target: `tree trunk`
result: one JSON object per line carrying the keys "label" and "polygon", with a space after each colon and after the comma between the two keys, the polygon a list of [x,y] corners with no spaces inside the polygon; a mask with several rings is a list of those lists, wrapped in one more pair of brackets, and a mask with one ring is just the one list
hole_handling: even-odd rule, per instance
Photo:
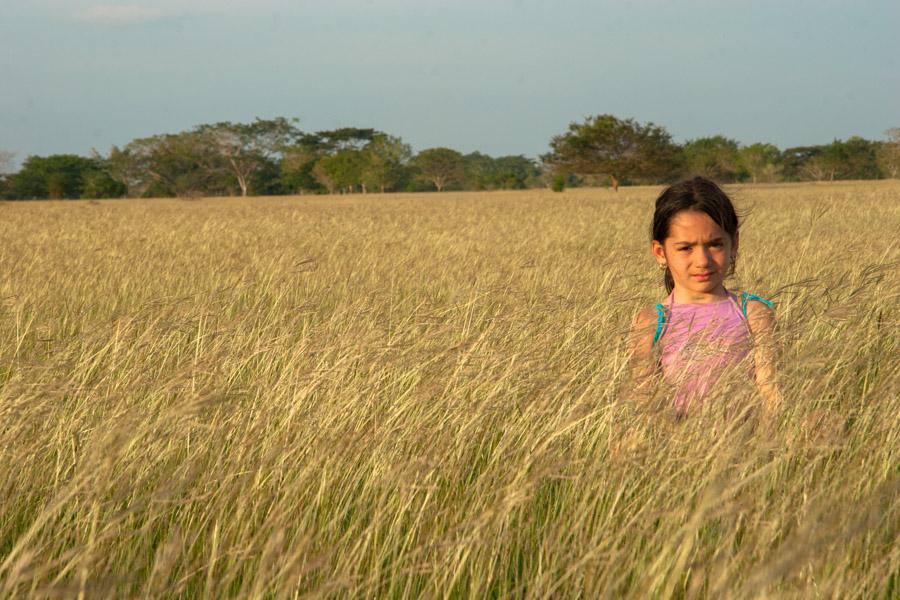
{"label": "tree trunk", "polygon": [[610,178],[611,184],[615,192],[617,192],[619,187],[619,181],[617,177],[611,174],[609,176]]}
{"label": "tree trunk", "polygon": [[246,172],[238,165],[233,156],[228,155],[228,161],[237,180],[241,190],[241,196],[245,198],[248,194],[248,188],[247,177],[252,171],[251,169]]}
{"label": "tree trunk", "polygon": [[380,186],[380,191],[383,195],[385,192],[385,185],[382,183]]}

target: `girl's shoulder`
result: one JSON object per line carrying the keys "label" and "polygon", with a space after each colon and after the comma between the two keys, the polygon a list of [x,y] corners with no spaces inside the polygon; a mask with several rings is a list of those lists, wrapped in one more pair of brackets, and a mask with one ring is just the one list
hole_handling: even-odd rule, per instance
{"label": "girl's shoulder", "polygon": [[652,345],[656,344],[662,333],[668,309],[668,299],[654,305],[644,306],[637,311],[632,320],[632,332],[642,337],[646,336]]}
{"label": "girl's shoulder", "polygon": [[656,308],[653,306],[644,306],[637,311],[632,320],[629,337],[632,350],[636,356],[649,356],[659,337],[659,328]]}
{"label": "girl's shoulder", "polygon": [[734,293],[736,299],[744,316],[750,318],[755,316],[772,315],[774,314],[775,305],[774,301],[749,292],[743,291]]}
{"label": "girl's shoulder", "polygon": [[766,331],[772,331],[775,325],[775,302],[751,293],[743,292],[736,295],[742,312],[750,329],[754,334]]}
{"label": "girl's shoulder", "polygon": [[644,306],[637,311],[634,316],[632,322],[632,328],[636,330],[644,330],[656,324],[658,317],[658,310],[659,304],[656,305]]}
{"label": "girl's shoulder", "polygon": [[656,323],[665,316],[669,309],[672,299],[671,295],[654,304],[642,305],[634,316],[632,325],[636,326],[645,326]]}

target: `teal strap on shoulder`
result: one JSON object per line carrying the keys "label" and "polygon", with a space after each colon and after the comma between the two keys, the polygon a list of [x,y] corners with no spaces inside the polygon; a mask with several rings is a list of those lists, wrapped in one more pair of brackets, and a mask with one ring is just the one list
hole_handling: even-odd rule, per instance
{"label": "teal strap on shoulder", "polygon": [[746,318],[747,314],[747,302],[751,300],[756,300],[761,302],[768,306],[769,308],[773,308],[775,303],[773,301],[762,298],[754,294],[750,294],[745,292],[741,294],[741,307],[742,313]]}
{"label": "teal strap on shoulder", "polygon": [[656,307],[658,315],[657,326],[655,334],[653,340],[653,345],[655,346],[662,334],[664,324],[665,320],[665,314],[664,309],[662,304],[657,304]]}

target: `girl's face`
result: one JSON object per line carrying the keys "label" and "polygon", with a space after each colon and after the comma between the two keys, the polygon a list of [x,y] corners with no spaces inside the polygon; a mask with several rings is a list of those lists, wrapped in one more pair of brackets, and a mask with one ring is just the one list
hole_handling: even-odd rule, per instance
{"label": "girl's face", "polygon": [[689,296],[693,300],[711,299],[724,294],[723,282],[729,271],[737,246],[737,239],[732,240],[730,236],[705,213],[699,211],[685,210],[676,214],[669,223],[669,234],[662,244],[654,240],[652,244],[652,253],[659,264],[668,266],[674,281],[676,293]]}

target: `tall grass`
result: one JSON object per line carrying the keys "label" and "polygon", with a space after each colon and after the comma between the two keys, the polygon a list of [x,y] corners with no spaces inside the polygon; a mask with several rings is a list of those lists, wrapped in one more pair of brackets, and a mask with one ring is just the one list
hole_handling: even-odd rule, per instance
{"label": "tall grass", "polygon": [[23,597],[259,597],[330,596],[373,597],[898,597],[900,593],[900,276],[900,184],[740,187],[732,190],[745,219],[735,287],[777,299],[785,402],[773,429],[753,429],[754,420],[735,417],[759,402],[752,385],[736,376],[722,383],[713,401],[684,421],[674,422],[661,387],[650,400],[635,402],[629,393],[625,337],[633,312],[664,294],[646,240],[656,189],[344,197],[0,204],[0,595]]}

